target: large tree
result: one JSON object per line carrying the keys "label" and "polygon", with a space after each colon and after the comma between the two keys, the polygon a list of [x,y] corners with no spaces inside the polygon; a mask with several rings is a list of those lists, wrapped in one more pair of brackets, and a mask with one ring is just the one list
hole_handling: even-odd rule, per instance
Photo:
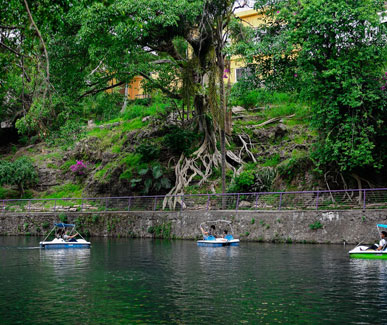
{"label": "large tree", "polygon": [[247,31],[244,36],[251,36],[250,43],[242,40],[233,47],[248,58],[252,64],[259,63],[259,76],[267,87],[278,87],[297,90],[303,98],[310,100],[312,108],[311,122],[319,135],[312,155],[318,167],[326,173],[335,172],[355,177],[361,187],[360,175],[366,175],[368,170],[380,171],[386,165],[386,120],[386,81],[385,66],[387,61],[386,26],[380,22],[384,14],[384,1],[376,0],[296,0],[276,1],[258,0],[255,7],[261,11],[266,19],[258,29]]}
{"label": "large tree", "polygon": [[[194,109],[193,115],[199,130],[204,135],[201,147],[188,158],[183,153],[176,166],[176,183],[170,194],[180,194],[196,175],[201,176],[201,183],[207,180],[214,168],[223,166],[223,176],[227,166],[233,168],[226,160],[224,128],[225,100],[223,79],[225,62],[224,49],[227,40],[228,26],[238,1],[202,0],[150,0],[146,1],[128,0],[121,0],[110,2],[94,2],[90,5],[81,1],[70,11],[65,20],[61,35],[52,42],[53,69],[58,79],[58,88],[65,90],[71,80],[75,80],[75,89],[71,88],[69,95],[87,96],[106,89],[106,82],[114,78],[117,82],[109,87],[119,86],[130,81],[136,74],[145,78],[144,86],[160,89],[172,99],[182,99],[190,113],[191,104]],[[217,149],[216,129],[220,130],[223,156]],[[228,152],[228,158],[241,162],[234,154]],[[207,75],[209,83],[204,83]]]}

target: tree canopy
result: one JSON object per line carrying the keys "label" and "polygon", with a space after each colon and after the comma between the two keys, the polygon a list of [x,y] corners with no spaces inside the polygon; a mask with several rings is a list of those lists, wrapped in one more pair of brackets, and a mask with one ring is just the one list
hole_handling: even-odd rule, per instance
{"label": "tree canopy", "polygon": [[341,172],[355,173],[368,168],[381,170],[386,162],[386,76],[385,67],[387,62],[386,25],[380,23],[384,10],[384,1],[374,0],[357,1],[353,0],[324,1],[320,0],[296,1],[259,1],[254,6],[264,14],[264,20],[259,28],[253,30],[246,28],[245,38],[240,39],[233,47],[234,53],[241,53],[257,70],[256,76],[267,88],[294,89],[304,98],[309,100],[312,106],[311,121],[318,133],[318,139],[312,155],[317,165],[323,170],[337,170]]}

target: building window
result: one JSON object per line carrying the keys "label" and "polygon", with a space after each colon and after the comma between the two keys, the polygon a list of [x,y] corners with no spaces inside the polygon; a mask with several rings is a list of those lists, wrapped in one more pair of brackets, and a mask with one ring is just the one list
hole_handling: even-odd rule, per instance
{"label": "building window", "polygon": [[236,71],[236,82],[237,82],[248,77],[252,75],[252,72],[250,68],[246,67],[242,68],[237,68]]}

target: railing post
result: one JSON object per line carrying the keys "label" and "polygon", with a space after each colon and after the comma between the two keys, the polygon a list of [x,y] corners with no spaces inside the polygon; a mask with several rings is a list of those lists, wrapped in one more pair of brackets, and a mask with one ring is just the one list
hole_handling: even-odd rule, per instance
{"label": "railing post", "polygon": [[256,211],[258,208],[258,200],[259,194],[256,194],[256,198],[255,207]]}
{"label": "railing post", "polygon": [[54,201],[54,206],[53,211],[56,212],[56,198]]}
{"label": "railing post", "polygon": [[208,194],[207,204],[206,208],[207,212],[209,209],[210,199],[210,195]]}
{"label": "railing post", "polygon": [[318,210],[319,198],[319,193],[321,192],[317,191],[316,202],[316,210]]}
{"label": "railing post", "polygon": [[81,212],[83,212],[83,197],[81,200]]}
{"label": "railing post", "polygon": [[129,197],[128,202],[128,213],[130,211],[131,205],[131,197]]}
{"label": "railing post", "polygon": [[237,198],[236,207],[236,211],[238,211],[239,203],[240,195],[238,192]]}
{"label": "railing post", "polygon": [[157,203],[157,197],[155,197],[154,200],[154,204],[153,211],[156,211]]}
{"label": "railing post", "polygon": [[281,210],[282,198],[283,193],[281,191],[280,195],[279,206],[278,210]]}
{"label": "railing post", "polygon": [[3,212],[5,212],[5,200],[3,200]]}
{"label": "railing post", "polygon": [[29,200],[28,203],[28,212],[30,212],[30,208],[31,200]]}
{"label": "railing post", "polygon": [[363,193],[363,210],[365,210],[366,206],[366,191],[364,188]]}
{"label": "railing post", "polygon": [[107,210],[108,202],[108,198],[105,198],[105,213]]}

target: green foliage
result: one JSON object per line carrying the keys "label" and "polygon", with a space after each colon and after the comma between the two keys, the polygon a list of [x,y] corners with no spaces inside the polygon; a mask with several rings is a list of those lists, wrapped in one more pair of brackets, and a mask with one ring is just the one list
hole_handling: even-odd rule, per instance
{"label": "green foliage", "polygon": [[109,94],[105,92],[102,92],[92,97],[87,97],[82,101],[81,106],[81,110],[83,118],[88,119],[92,119],[98,122],[103,121],[107,121],[119,116],[121,107],[120,103],[122,102],[122,96],[118,94]]}
{"label": "green foliage", "polygon": [[192,147],[194,143],[198,140],[198,134],[190,130],[181,128],[176,126],[173,126],[168,129],[168,132],[165,137],[164,145],[170,149],[174,153],[179,155],[179,154],[183,153],[187,156],[192,153]]}
{"label": "green foliage", "polygon": [[80,121],[72,119],[65,121],[63,125],[58,128],[57,130],[53,130],[46,139],[47,144],[52,145],[63,146],[67,148],[75,142],[84,136],[85,134],[84,128],[82,128],[82,124]]}
{"label": "green foliage", "polygon": [[21,196],[24,194],[24,189],[36,183],[38,179],[38,176],[34,166],[33,165],[31,160],[27,157],[21,157],[13,162],[5,161],[0,161],[0,185],[17,185]]}
{"label": "green foliage", "polygon": [[247,164],[246,168],[238,175],[234,178],[227,192],[237,193],[238,192],[259,192],[270,191],[273,182],[275,178],[277,173],[275,169],[271,167],[265,167],[257,168],[257,166],[253,164]]}
{"label": "green foliage", "polygon": [[312,230],[317,230],[323,228],[323,225],[319,222],[321,221],[317,221],[309,225],[309,228]]}
{"label": "green foliage", "polygon": [[146,143],[141,143],[136,149],[136,153],[141,154],[143,163],[144,162],[149,162],[153,160],[157,160],[160,154],[160,149],[156,144]]}
{"label": "green foliage", "polygon": [[0,199],[13,199],[20,198],[20,193],[19,193],[16,191],[8,188],[2,187],[0,185]]}
{"label": "green foliage", "polygon": [[255,219],[253,218],[252,217],[251,224],[255,224]]}
{"label": "green foliage", "polygon": [[67,223],[68,222],[68,218],[64,213],[60,213],[58,216],[60,221],[63,223]]}
{"label": "green foliage", "polygon": [[165,172],[162,166],[157,163],[157,164],[140,167],[137,171],[136,178],[131,178],[130,183],[132,188],[139,188],[142,184],[142,191],[145,195],[152,191],[154,192],[158,192],[163,189],[170,189],[171,185],[169,178],[165,176]]}
{"label": "green foliage", "polygon": [[147,232],[154,235],[155,238],[159,238],[170,239],[171,237],[171,230],[172,226],[171,222],[167,222],[169,223],[162,223],[161,225],[157,225],[148,227]]}
{"label": "green foliage", "polygon": [[[254,59],[260,61],[257,56],[273,58],[263,74],[267,77],[273,71],[282,71],[282,77],[276,76],[279,81],[293,84],[301,96],[312,103],[311,123],[318,132],[318,140],[312,155],[320,169],[337,169],[342,172],[365,171],[370,169],[379,170],[386,164],[386,143],[387,135],[384,124],[386,120],[386,77],[383,73],[387,57],[386,34],[386,25],[380,23],[380,13],[384,13],[384,0],[348,1],[344,0],[330,1],[313,0],[303,3],[296,0],[272,2],[270,6],[263,0],[258,0],[255,6],[265,10],[269,23],[255,33],[261,35],[260,43],[253,46],[256,51]],[[283,66],[288,64],[288,68],[281,70],[280,65],[281,57]]]}
{"label": "green foliage", "polygon": [[49,223],[45,221],[45,222],[42,223],[41,227],[45,230],[47,230],[50,226],[50,224]]}
{"label": "green foliage", "polygon": [[50,191],[50,193],[48,194],[43,195],[43,198],[78,198],[82,197],[82,189],[81,185],[77,184],[67,183],[68,184],[54,186]]}
{"label": "green foliage", "polygon": [[301,155],[292,157],[280,163],[277,167],[278,174],[288,181],[291,181],[295,176],[299,174],[303,175],[307,169],[308,171],[312,166],[313,168],[313,163],[307,153],[306,152]]}

